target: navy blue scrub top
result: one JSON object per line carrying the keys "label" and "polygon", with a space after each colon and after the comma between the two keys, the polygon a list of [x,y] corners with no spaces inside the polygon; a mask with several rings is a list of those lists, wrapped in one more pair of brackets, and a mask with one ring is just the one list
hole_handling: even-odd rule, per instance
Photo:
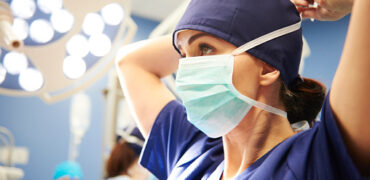
{"label": "navy blue scrub top", "polygon": [[[260,158],[234,179],[322,179],[326,180],[335,179],[346,179],[350,180],[363,179],[351,159],[347,151],[336,123],[335,117],[329,104],[328,97],[323,104],[321,122],[316,122],[313,128],[299,133],[282,142]],[[184,106],[178,101],[174,100],[169,103],[162,109],[155,122],[150,133],[141,156],[140,164],[146,168],[158,178],[163,179],[220,179],[224,169],[224,159],[222,138],[213,139],[208,137],[194,126],[187,119],[187,115]]]}

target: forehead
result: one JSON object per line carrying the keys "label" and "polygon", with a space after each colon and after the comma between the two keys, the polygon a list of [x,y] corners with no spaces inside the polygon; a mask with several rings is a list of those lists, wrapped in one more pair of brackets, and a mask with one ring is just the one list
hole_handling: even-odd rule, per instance
{"label": "forehead", "polygon": [[192,36],[199,33],[204,33],[204,32],[196,30],[184,29],[186,30],[181,30],[176,33],[175,38],[177,38],[178,41],[188,39]]}
{"label": "forehead", "polygon": [[193,36],[197,34],[202,33],[202,31],[193,30],[185,29],[186,30],[181,30],[175,33],[174,38],[174,42],[176,47],[179,48],[179,46],[183,46],[183,45],[187,44],[188,40]]}
{"label": "forehead", "polygon": [[236,47],[235,45],[229,42],[210,33],[204,32],[205,31],[191,30],[180,30],[174,34],[174,44],[176,47],[178,51],[180,51],[186,49],[194,42],[198,39],[202,38],[206,38],[207,43],[215,45],[216,44],[222,45],[222,48],[225,49],[230,48],[235,49]]}

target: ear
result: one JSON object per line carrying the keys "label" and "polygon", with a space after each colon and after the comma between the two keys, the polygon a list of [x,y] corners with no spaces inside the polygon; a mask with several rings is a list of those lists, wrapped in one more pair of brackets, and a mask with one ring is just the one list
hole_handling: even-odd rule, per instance
{"label": "ear", "polygon": [[264,62],[262,62],[262,70],[260,76],[260,82],[259,82],[261,86],[267,86],[271,85],[278,80],[280,75],[280,71],[276,69]]}

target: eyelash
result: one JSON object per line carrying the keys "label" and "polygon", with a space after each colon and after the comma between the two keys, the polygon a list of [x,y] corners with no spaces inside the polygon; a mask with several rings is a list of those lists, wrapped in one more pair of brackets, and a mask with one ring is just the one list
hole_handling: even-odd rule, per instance
{"label": "eyelash", "polygon": [[[200,56],[204,56],[209,54],[213,52],[212,51],[215,49],[207,44],[203,43],[200,44],[199,45],[199,50],[201,54],[200,55]],[[207,50],[206,51],[208,52],[204,53],[203,51],[205,47]]]}
{"label": "eyelash", "polygon": [[[209,53],[214,53],[214,49],[213,47],[209,45],[204,43],[200,43],[198,46],[197,53],[196,53],[197,55],[195,56],[205,56],[211,54]],[[186,56],[185,54],[181,54],[181,58],[185,58]],[[203,51],[205,47],[207,50],[207,51],[205,54]]]}

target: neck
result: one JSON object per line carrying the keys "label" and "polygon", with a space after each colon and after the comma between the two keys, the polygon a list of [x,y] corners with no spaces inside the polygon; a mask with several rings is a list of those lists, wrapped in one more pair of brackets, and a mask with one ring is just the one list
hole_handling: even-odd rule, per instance
{"label": "neck", "polygon": [[143,180],[148,178],[149,176],[149,174],[147,170],[143,168],[139,165],[138,161],[136,161],[130,168],[128,172],[128,176],[129,175],[131,180]]}
{"label": "neck", "polygon": [[290,126],[289,121],[285,118],[270,113],[257,108],[253,107],[244,118],[239,125],[226,135],[223,138],[225,158],[225,166],[223,175],[223,179],[232,179],[245,170],[257,160],[281,142],[293,135],[294,133]]}

